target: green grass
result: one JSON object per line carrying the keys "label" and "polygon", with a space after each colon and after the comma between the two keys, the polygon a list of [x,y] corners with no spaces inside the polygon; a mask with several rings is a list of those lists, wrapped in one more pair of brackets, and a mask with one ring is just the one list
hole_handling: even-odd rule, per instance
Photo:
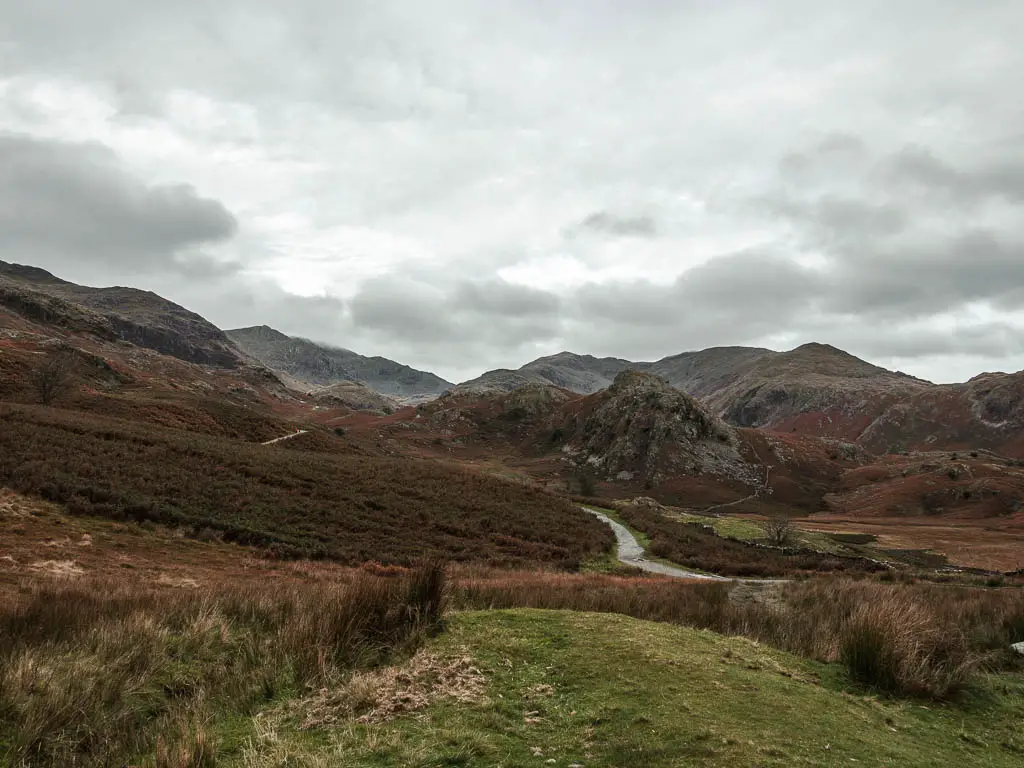
{"label": "green grass", "polygon": [[717,535],[744,541],[756,541],[765,538],[763,527],[754,521],[744,519],[727,517],[716,517],[678,512],[670,512],[666,516],[679,522],[712,526]]}
{"label": "green grass", "polygon": [[1024,715],[1024,682],[1019,675],[990,676],[971,700],[955,706],[924,705],[870,697],[851,687],[835,665],[823,665],[763,647],[748,640],[612,615],[532,610],[457,613],[429,647],[438,654],[470,654],[488,680],[486,699],[476,704],[433,703],[420,713],[373,726],[348,722],[324,730],[300,732],[284,721],[252,740],[247,758],[225,763],[250,768],[277,765],[386,767],[579,765],[597,767],[890,765],[897,766],[1019,766],[1024,755],[1024,739],[1018,727]]}

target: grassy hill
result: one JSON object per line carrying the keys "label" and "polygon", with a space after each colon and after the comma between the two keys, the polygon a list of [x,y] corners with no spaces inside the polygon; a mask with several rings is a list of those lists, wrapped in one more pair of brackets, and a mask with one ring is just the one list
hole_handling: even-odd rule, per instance
{"label": "grassy hill", "polygon": [[[280,765],[308,766],[345,765],[371,767],[582,765],[588,768],[654,768],[674,766],[954,766],[1018,766],[1024,755],[1024,741],[1017,726],[1024,714],[1024,685],[1019,676],[990,677],[972,700],[953,707],[881,699],[851,686],[838,669],[765,648],[748,640],[606,614],[527,610],[458,613],[449,620],[446,632],[426,647],[435,668],[453,670],[438,681],[408,665],[415,692],[429,704],[378,723],[380,716],[342,718],[340,722],[306,730],[296,727],[303,717],[326,718],[325,700],[275,712],[262,718],[261,734],[225,764],[261,768]],[[378,700],[365,702],[365,712],[380,712]],[[377,696],[386,697],[393,690],[383,683]]]}

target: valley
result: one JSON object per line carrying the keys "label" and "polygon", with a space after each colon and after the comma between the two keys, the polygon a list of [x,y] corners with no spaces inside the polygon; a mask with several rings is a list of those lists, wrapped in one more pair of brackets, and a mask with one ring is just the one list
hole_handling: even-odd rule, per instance
{"label": "valley", "polygon": [[[1015,763],[1024,749],[1012,725],[1020,717],[1021,663],[1009,646],[1024,639],[1024,445],[1021,441],[1021,374],[985,374],[960,385],[936,385],[878,367],[821,343],[786,351],[724,347],[643,363],[565,353],[458,385],[390,360],[292,337],[262,325],[228,332],[150,292],[77,286],[33,267],[0,264],[0,737],[0,754],[12,765],[145,765],[160,768],[293,765],[676,765],[683,755],[710,765],[820,763],[822,753],[882,764]],[[781,699],[808,718],[799,740],[765,702]]]}

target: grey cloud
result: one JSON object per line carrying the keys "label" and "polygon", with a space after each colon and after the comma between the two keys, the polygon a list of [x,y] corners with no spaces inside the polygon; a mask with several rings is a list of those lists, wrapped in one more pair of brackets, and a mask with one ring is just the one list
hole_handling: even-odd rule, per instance
{"label": "grey cloud", "polygon": [[606,211],[598,211],[589,215],[576,227],[570,230],[570,234],[589,232],[615,236],[632,237],[654,237],[658,231],[657,226],[653,218],[646,216],[629,217],[616,215]]}
{"label": "grey cloud", "polygon": [[394,341],[426,345],[439,352],[447,348],[473,349],[483,346],[493,349],[514,350],[527,343],[549,338],[556,332],[560,322],[557,297],[538,290],[517,286],[498,280],[481,283],[429,284],[393,277],[386,279],[376,279],[365,284],[349,303],[353,325],[358,329],[378,334],[385,333]]}
{"label": "grey cloud", "polygon": [[494,279],[480,282],[462,282],[455,291],[455,300],[460,307],[466,307],[485,315],[526,316],[552,316],[558,313],[561,302],[557,296],[546,291],[521,285],[512,284],[502,280]]}
{"label": "grey cloud", "polygon": [[778,253],[751,250],[716,258],[681,275],[677,282],[680,299],[686,305],[695,306],[707,311],[722,311],[729,307],[744,312],[774,309],[776,316],[792,313],[799,305],[805,305],[822,292],[826,284],[815,270],[803,267]]}
{"label": "grey cloud", "polygon": [[[0,161],[0,243],[73,279],[102,267],[111,281],[141,282],[235,325],[266,321],[292,332],[433,367],[483,369],[545,345],[626,356],[659,356],[690,347],[836,334],[856,350],[902,334],[922,349],[953,357],[986,341],[960,334],[945,353],[917,325],[934,325],[973,302],[1009,316],[1023,305],[1020,256],[1024,170],[1021,117],[1012,93],[1021,69],[1018,2],[987,0],[971,4],[915,0],[855,4],[786,0],[720,4],[641,2],[489,3],[449,0],[429,4],[311,0],[153,3],[0,0],[0,124],[51,136],[98,136],[160,178],[178,178],[216,192],[243,221],[193,189],[146,186],[100,146],[32,140],[48,147],[20,177]],[[282,284],[354,297],[297,299],[252,277],[273,272]],[[529,289],[498,280],[499,270],[533,282]],[[310,267],[315,259],[342,264],[334,271]]]}
{"label": "grey cloud", "polygon": [[194,252],[197,247],[230,239],[238,229],[236,220],[219,201],[202,198],[188,185],[146,185],[129,175],[109,148],[95,143],[71,143],[0,133],[0,247],[9,253],[45,260],[58,266],[84,260],[95,266],[119,267],[129,274],[155,270],[181,271],[205,277],[231,269]]}
{"label": "grey cloud", "polygon": [[431,296],[416,286],[400,284],[400,278],[396,277],[389,281],[379,280],[366,283],[350,302],[353,323],[358,327],[387,333],[395,337],[418,343],[453,339],[455,329],[451,321],[450,310],[442,296]]}
{"label": "grey cloud", "polygon": [[839,309],[846,311],[884,311],[910,317],[941,313],[975,301],[1007,301],[1010,296],[1019,295],[1019,288],[1024,282],[1024,242],[1009,240],[983,230],[975,230],[922,247],[849,254],[841,264],[835,298]]}
{"label": "grey cloud", "polygon": [[942,160],[924,147],[912,146],[903,149],[888,160],[887,169],[891,178],[897,182],[910,182],[918,184],[927,191],[948,193],[959,203],[977,203],[993,197],[1001,197],[1014,202],[1024,202],[1024,165],[1012,161],[994,165],[965,169],[957,168]]}
{"label": "grey cloud", "polygon": [[721,344],[750,343],[790,326],[796,319],[812,311],[827,286],[819,274],[772,252],[752,250],[719,257],[684,273],[671,285],[638,282],[585,286],[568,305],[577,308],[573,318],[575,332],[605,353],[641,350],[647,356],[661,356],[693,348]]}
{"label": "grey cloud", "polygon": [[827,135],[818,143],[816,150],[818,154],[841,153],[847,154],[862,155],[866,149],[864,141],[860,138],[849,133],[835,132]]}

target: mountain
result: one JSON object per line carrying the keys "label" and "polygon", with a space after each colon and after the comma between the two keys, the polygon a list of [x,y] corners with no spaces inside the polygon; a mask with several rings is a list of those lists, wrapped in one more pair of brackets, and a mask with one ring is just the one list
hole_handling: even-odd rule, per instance
{"label": "mountain", "polygon": [[873,365],[832,346],[811,343],[787,352],[765,352],[748,358],[712,380],[693,377],[677,377],[671,380],[673,384],[703,398],[712,410],[736,426],[778,429],[824,434],[853,439],[889,406],[935,386],[931,383]]}
{"label": "mountain", "polygon": [[590,468],[606,477],[629,481],[639,477],[649,484],[662,482],[673,475],[715,475],[757,486],[760,474],[741,457],[737,431],[711,413],[696,399],[673,387],[665,380],[651,374],[625,370],[617,375],[610,387],[581,401],[579,408],[570,410],[560,427],[563,451],[581,466]]}
{"label": "mountain", "polygon": [[579,393],[589,394],[610,386],[616,375],[627,369],[636,368],[638,364],[615,358],[598,358],[588,355],[579,355],[568,352],[562,352],[554,355],[540,358],[525,365],[517,370],[501,369],[490,371],[475,379],[462,383],[457,387],[457,391],[509,391],[529,383],[551,385]]}
{"label": "mountain", "polygon": [[393,397],[410,398],[438,395],[455,386],[432,373],[420,371],[382,357],[367,357],[348,350],[317,344],[306,339],[288,336],[266,325],[226,331],[227,335],[244,351],[268,367],[287,374],[310,388],[328,386],[347,381],[365,385],[379,393]]}
{"label": "mountain", "polygon": [[109,341],[123,341],[195,364],[232,369],[246,364],[244,357],[224,332],[200,316],[151,292],[122,287],[96,288],[77,285],[60,279],[42,269],[0,261],[0,309],[25,319],[70,333],[81,333]]}
{"label": "mountain", "polygon": [[679,354],[654,362],[631,362],[614,358],[597,358],[565,352],[531,362],[516,371],[491,371],[456,388],[462,391],[508,391],[527,383],[542,383],[560,387],[586,395],[610,386],[616,375],[625,370],[643,371],[664,379],[676,388],[701,400],[710,412],[734,426],[774,429],[854,440],[889,407],[937,387],[927,382],[879,367],[829,345],[809,343],[786,352],[746,347],[721,347]]}
{"label": "mountain", "polygon": [[908,398],[888,407],[872,421],[859,437],[859,443],[876,452],[944,448],[954,450],[987,449],[1018,458],[1024,457],[1024,372],[1013,373],[983,373],[964,383],[923,388]]}
{"label": "mountain", "polygon": [[639,364],[642,368],[664,378],[674,386],[696,397],[706,397],[735,382],[744,371],[756,362],[780,354],[767,349],[736,346],[708,348],[704,350],[688,352],[664,358],[655,363]]}

